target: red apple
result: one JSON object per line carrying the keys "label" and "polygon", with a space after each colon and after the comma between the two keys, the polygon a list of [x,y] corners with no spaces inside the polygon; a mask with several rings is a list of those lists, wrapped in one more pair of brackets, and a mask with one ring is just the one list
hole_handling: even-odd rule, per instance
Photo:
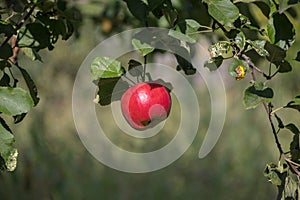
{"label": "red apple", "polygon": [[141,82],[131,87],[122,95],[121,100],[121,107],[122,113],[125,118],[130,125],[134,128],[138,130],[143,130],[152,127],[156,125],[167,118],[170,112],[171,106],[171,98],[169,92],[166,87],[160,84],[153,82]]}

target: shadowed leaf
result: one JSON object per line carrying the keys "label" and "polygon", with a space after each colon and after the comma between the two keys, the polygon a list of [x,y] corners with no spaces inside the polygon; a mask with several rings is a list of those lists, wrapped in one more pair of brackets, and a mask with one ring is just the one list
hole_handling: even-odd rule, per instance
{"label": "shadowed leaf", "polygon": [[99,80],[98,85],[99,89],[98,93],[99,97],[99,101],[98,103],[103,106],[108,105],[113,101],[115,101],[120,100],[123,93],[129,88],[129,84],[121,79],[122,78],[103,78]]}

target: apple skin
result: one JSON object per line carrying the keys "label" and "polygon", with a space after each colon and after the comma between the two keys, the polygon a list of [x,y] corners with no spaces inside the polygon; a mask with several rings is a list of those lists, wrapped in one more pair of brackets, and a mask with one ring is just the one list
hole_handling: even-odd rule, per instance
{"label": "apple skin", "polygon": [[121,100],[121,107],[122,113],[126,120],[132,128],[139,130],[144,130],[153,127],[159,123],[167,118],[170,112],[172,101],[168,89],[164,86],[160,84],[153,82],[141,82],[131,87],[122,95]]}

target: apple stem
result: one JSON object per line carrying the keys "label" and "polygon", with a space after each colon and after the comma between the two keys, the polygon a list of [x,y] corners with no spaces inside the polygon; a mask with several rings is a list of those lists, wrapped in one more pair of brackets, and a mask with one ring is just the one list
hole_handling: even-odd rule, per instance
{"label": "apple stem", "polygon": [[147,59],[147,55],[145,55],[144,58],[144,63],[143,70],[143,74],[142,79],[144,83],[145,81],[146,75],[146,71]]}

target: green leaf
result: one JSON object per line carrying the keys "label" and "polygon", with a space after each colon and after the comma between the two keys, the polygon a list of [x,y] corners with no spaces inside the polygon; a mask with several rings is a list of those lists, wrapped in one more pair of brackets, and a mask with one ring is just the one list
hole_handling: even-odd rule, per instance
{"label": "green leaf", "polygon": [[295,200],[299,199],[299,194],[300,190],[299,185],[298,176],[297,176],[294,174],[290,174],[286,177],[284,191],[284,197],[282,198],[286,198],[283,200]]}
{"label": "green leaf", "polygon": [[22,120],[26,117],[27,113],[23,113],[15,116],[13,116],[14,120],[15,125],[16,124],[22,122],[20,121],[24,121]]}
{"label": "green leaf", "polygon": [[[13,149],[14,137],[10,130],[3,119],[1,117],[0,119],[0,153],[1,157],[4,161],[5,166],[4,167],[6,169],[9,171],[13,171],[16,167],[17,161],[17,157],[18,153],[16,149],[14,147]],[[3,167],[4,166],[0,166],[1,167]]]}
{"label": "green leaf", "polygon": [[7,43],[2,46],[0,46],[0,59],[2,59],[6,60],[12,56],[13,54],[13,52],[11,46]]}
{"label": "green leaf", "polygon": [[0,105],[0,112],[4,113],[5,114],[13,116],[16,115],[28,112],[34,105],[34,103],[28,92],[24,90],[21,88],[1,87],[0,88],[0,100],[1,98]]}
{"label": "green leaf", "polygon": [[290,8],[291,8],[291,6],[300,2],[299,0],[278,0],[279,2],[279,12],[282,13]]}
{"label": "green leaf", "polygon": [[14,34],[16,34],[16,30],[14,28],[11,24],[6,24],[6,23],[4,24],[0,23],[0,34],[3,33],[5,37],[9,37],[13,35]]}
{"label": "green leaf", "polygon": [[185,26],[184,33],[189,37],[196,41],[197,41],[199,37],[199,33],[198,31],[201,27],[201,25],[196,21],[192,19],[186,19],[185,22]]}
{"label": "green leaf", "polygon": [[299,130],[295,124],[290,123],[290,124],[285,125],[285,129],[286,128],[291,131],[291,132],[295,134],[299,134],[300,133]]}
{"label": "green leaf", "polygon": [[142,63],[139,62],[135,60],[131,59],[131,61],[130,59],[128,65],[128,70],[129,74],[135,77],[140,76],[142,76],[143,72],[143,67]]}
{"label": "green leaf", "polygon": [[289,62],[288,63],[285,59],[283,62],[277,63],[276,64],[277,68],[278,66],[278,72],[281,73],[286,73],[292,71],[292,67]]}
{"label": "green leaf", "polygon": [[300,153],[299,138],[299,129],[297,134],[294,133],[293,139],[291,143],[290,144],[290,150],[292,161],[297,162],[295,163],[299,163],[300,159]]}
{"label": "green leaf", "polygon": [[0,80],[0,86],[10,86],[10,78],[8,74],[4,73],[3,74],[3,75],[1,79]]}
{"label": "green leaf", "polygon": [[35,49],[29,48],[24,47],[23,50],[24,54],[33,61],[38,60],[42,62],[42,58],[41,57]]}
{"label": "green leaf", "polygon": [[231,48],[231,43],[227,41],[221,41],[219,42],[218,42],[210,46],[208,50],[209,50],[211,58],[212,57],[216,57],[220,56],[225,57],[223,56],[227,55]]}
{"label": "green leaf", "polygon": [[148,9],[151,11],[152,11],[157,8],[157,7],[162,5],[163,1],[161,0],[147,0],[148,5]]}
{"label": "green leaf", "polygon": [[239,80],[245,77],[246,73],[250,70],[248,63],[245,60],[233,59],[228,66],[228,71],[230,75],[234,77],[238,80]]}
{"label": "green leaf", "polygon": [[233,23],[239,16],[239,9],[229,0],[203,0],[204,2],[208,4],[208,11],[211,16],[220,23],[224,26],[227,26]]}
{"label": "green leaf", "polygon": [[265,56],[269,56],[269,52],[265,49],[264,49],[266,42],[265,40],[255,40],[253,41],[249,40],[247,41],[251,46],[259,55],[264,57]]}
{"label": "green leaf", "polygon": [[297,96],[293,99],[295,100],[290,101],[285,107],[286,108],[291,108],[299,111],[300,113],[300,95],[298,96]]}
{"label": "green leaf", "polygon": [[69,38],[69,36],[67,33],[67,27],[66,20],[60,19],[54,19],[48,14],[46,14],[38,13],[36,18],[44,24],[48,29],[51,34],[51,42],[54,43],[58,40],[59,35],[61,35],[63,40],[65,40]]}
{"label": "green leaf", "polygon": [[[121,99],[123,93],[129,88],[129,84],[118,77],[119,78],[101,78],[98,83],[99,90],[98,91],[98,103],[103,106],[108,105],[113,101],[116,101]],[[116,86],[117,84],[117,88],[115,88]]]}
{"label": "green leaf", "polygon": [[187,35],[182,33],[178,30],[170,30],[168,34],[169,35],[172,37],[173,37],[184,42],[194,43],[198,42],[196,40]]}
{"label": "green leaf", "polygon": [[275,185],[280,186],[282,182],[281,177],[282,177],[279,171],[278,170],[277,166],[274,164],[272,163],[267,165],[264,171],[264,176],[267,177],[270,182]]}
{"label": "green leaf", "polygon": [[50,38],[51,34],[50,33],[46,27],[39,23],[29,23],[31,24],[27,24],[25,27],[21,28],[18,34],[17,41],[19,47],[26,47],[35,48],[38,50],[43,49],[48,47],[50,50],[52,46],[50,42]]}
{"label": "green leaf", "polygon": [[236,36],[234,41],[236,45],[237,45],[240,50],[243,50],[245,46],[246,42],[245,36],[243,32],[239,32]]}
{"label": "green leaf", "polygon": [[92,79],[96,80],[100,78],[116,78],[121,76],[125,73],[125,69],[122,67],[120,62],[116,60],[106,57],[96,57],[92,63],[91,66]]}
{"label": "green leaf", "polygon": [[11,64],[7,61],[9,60],[0,60],[0,70],[4,70],[6,68],[10,68],[11,66]]}
{"label": "green leaf", "polygon": [[260,103],[265,102],[270,102],[270,101],[274,94],[272,89],[270,88],[264,88],[264,84],[261,82],[255,82],[254,85],[251,86],[247,88],[244,92],[243,105],[244,105],[246,109],[252,109],[257,107]]}
{"label": "green leaf", "polygon": [[271,12],[271,2],[268,0],[259,0],[255,2],[254,1],[255,5],[257,5],[259,7],[263,14],[267,17],[269,17]]}
{"label": "green leaf", "polygon": [[25,81],[30,93],[30,95],[34,103],[34,105],[35,107],[38,103],[40,99],[39,100],[37,88],[34,82],[29,74],[24,68],[18,67],[18,68],[20,71]]}
{"label": "green leaf", "polygon": [[[181,45],[181,46],[185,46],[181,44],[185,43],[196,43],[200,35],[198,30],[202,27],[197,21],[190,19],[186,19],[185,21],[180,23],[177,25],[175,30],[173,30],[171,29],[168,34],[170,36],[177,39],[179,43],[180,41]],[[186,44],[186,46],[190,45],[191,44]]]}
{"label": "green leaf", "polygon": [[67,32],[67,28],[64,20],[60,19],[52,19],[50,24],[49,29],[52,33],[52,41],[55,42],[57,41],[59,35],[61,35],[63,40],[64,40],[68,39]]}
{"label": "green leaf", "polygon": [[295,59],[296,61],[300,62],[300,51],[296,53],[298,54],[297,55]]}
{"label": "green leaf", "polygon": [[274,25],[274,19],[272,18],[270,19],[269,20],[267,26],[267,33],[270,41],[273,45],[275,42],[275,37],[276,31]]}
{"label": "green leaf", "polygon": [[267,41],[264,48],[268,51],[269,55],[268,57],[267,55],[267,58],[270,62],[275,64],[276,63],[281,62],[285,59],[286,55],[286,51],[278,46],[270,43],[268,42]]}
{"label": "green leaf", "polygon": [[143,22],[145,22],[147,20],[148,12],[149,12],[147,4],[142,0],[124,0],[127,4],[127,6],[129,10],[132,14],[135,17],[139,20]]}
{"label": "green leaf", "polygon": [[178,64],[177,69],[178,70],[183,70],[186,75],[192,75],[196,73],[196,69],[191,63],[191,57],[189,53],[186,48],[179,46],[176,49],[176,53],[179,53],[174,55],[176,59]]}
{"label": "green leaf", "polygon": [[294,43],[295,39],[295,30],[293,25],[284,13],[275,13],[271,19],[270,19],[267,27],[268,33],[271,43],[276,44],[282,48],[286,50]]}
{"label": "green leaf", "polygon": [[276,119],[278,123],[278,127],[281,129],[285,127],[280,117],[275,113],[274,114]]}
{"label": "green leaf", "polygon": [[166,0],[165,2],[166,7],[163,9],[163,13],[165,17],[168,22],[170,27],[174,27],[175,26],[177,21],[178,21],[178,15],[177,10],[173,7],[172,2],[171,0]]}
{"label": "green leaf", "polygon": [[210,58],[209,60],[205,62],[204,67],[208,68],[211,71],[217,70],[221,65],[222,64],[224,59],[222,58],[224,57],[220,56],[218,57]]}
{"label": "green leaf", "polygon": [[141,56],[145,56],[149,54],[155,50],[155,48],[154,48],[150,45],[146,43],[142,43],[140,40],[136,39],[132,39],[132,44],[135,48],[136,49],[143,55]]}

